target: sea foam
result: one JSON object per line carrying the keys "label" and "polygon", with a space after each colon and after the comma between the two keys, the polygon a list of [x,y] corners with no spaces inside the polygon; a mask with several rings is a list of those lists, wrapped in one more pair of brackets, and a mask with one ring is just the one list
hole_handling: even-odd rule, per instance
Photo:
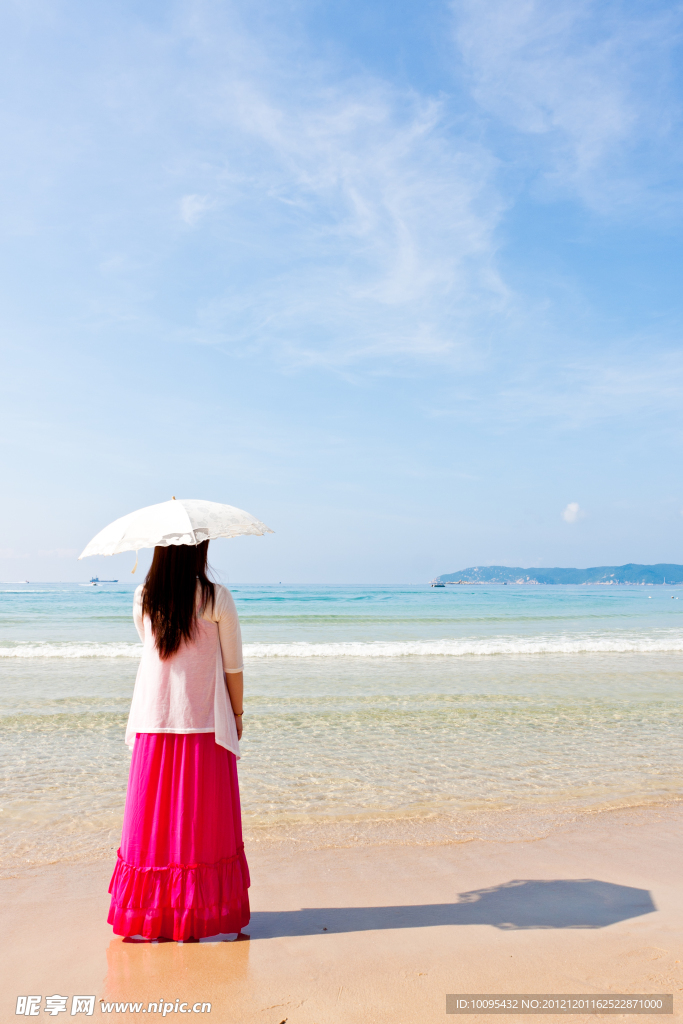
{"label": "sea foam", "polygon": [[[286,643],[245,643],[244,653],[245,658],[376,658],[443,657],[565,654],[572,655],[586,653],[654,653],[683,652],[683,637],[678,630],[662,631],[656,633],[596,635],[590,634],[537,635],[525,638],[517,636],[401,641],[357,641],[318,643],[301,641]],[[123,642],[25,642],[0,643],[0,658],[59,658],[72,659],[95,658],[139,658],[142,652],[142,644]]]}
{"label": "sea foam", "polygon": [[282,643],[261,643],[245,644],[244,656],[254,658],[284,657],[293,658],[347,658],[444,657],[547,654],[683,652],[683,638],[679,632],[672,631],[671,635],[654,637],[650,635],[614,635],[610,636],[578,635],[540,636],[524,638],[503,636],[487,638],[393,641],[315,643],[302,642]]}
{"label": "sea foam", "polygon": [[63,658],[70,659],[93,658],[139,658],[142,652],[142,645],[138,643],[116,642],[101,642],[87,641],[75,642],[23,641],[25,642],[0,643],[0,658],[22,658],[26,659],[43,658]]}

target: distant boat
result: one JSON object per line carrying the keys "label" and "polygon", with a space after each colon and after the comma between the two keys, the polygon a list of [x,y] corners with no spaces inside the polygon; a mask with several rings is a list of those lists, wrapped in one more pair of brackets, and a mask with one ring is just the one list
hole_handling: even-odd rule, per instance
{"label": "distant boat", "polygon": [[117,583],[119,580],[101,580],[97,577],[92,577],[88,583],[83,583],[79,585],[84,586],[97,586],[101,584],[110,583]]}
{"label": "distant boat", "polygon": [[432,587],[441,587],[445,588],[445,584],[442,582],[438,581],[434,581],[430,583]]}

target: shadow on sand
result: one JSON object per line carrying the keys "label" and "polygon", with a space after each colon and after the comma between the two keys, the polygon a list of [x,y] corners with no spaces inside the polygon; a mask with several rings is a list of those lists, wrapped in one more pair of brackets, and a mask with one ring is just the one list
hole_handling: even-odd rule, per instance
{"label": "shadow on sand", "polygon": [[456,902],[439,904],[372,907],[305,908],[295,911],[253,912],[248,929],[251,939],[318,934],[324,931],[335,933],[448,925],[491,925],[500,929],[599,928],[656,911],[652,898],[647,890],[590,879],[572,880],[514,880],[494,887],[458,894]]}

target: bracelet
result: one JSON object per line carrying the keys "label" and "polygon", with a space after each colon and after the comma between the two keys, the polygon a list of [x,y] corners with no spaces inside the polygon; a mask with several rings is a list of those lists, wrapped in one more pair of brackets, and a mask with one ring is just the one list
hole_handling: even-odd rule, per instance
{"label": "bracelet", "polygon": [[236,716],[234,717],[242,717],[244,713],[245,712],[240,713],[236,713],[234,712],[232,713]]}

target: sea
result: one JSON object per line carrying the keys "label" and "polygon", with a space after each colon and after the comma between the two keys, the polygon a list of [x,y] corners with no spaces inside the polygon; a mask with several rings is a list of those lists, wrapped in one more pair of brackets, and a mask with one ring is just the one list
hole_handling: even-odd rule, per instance
{"label": "sea", "polygon": [[[681,697],[683,645],[683,586],[524,586],[520,585],[233,586],[245,643],[245,718],[239,773],[246,843],[296,842],[308,846],[530,840],[578,818],[625,808],[664,806],[682,800],[683,716]],[[31,866],[114,857],[119,841],[130,756],[123,737],[141,648],[131,617],[133,585],[110,584],[93,587],[70,583],[0,584],[0,723],[3,755],[0,824],[3,871],[12,873]]]}

